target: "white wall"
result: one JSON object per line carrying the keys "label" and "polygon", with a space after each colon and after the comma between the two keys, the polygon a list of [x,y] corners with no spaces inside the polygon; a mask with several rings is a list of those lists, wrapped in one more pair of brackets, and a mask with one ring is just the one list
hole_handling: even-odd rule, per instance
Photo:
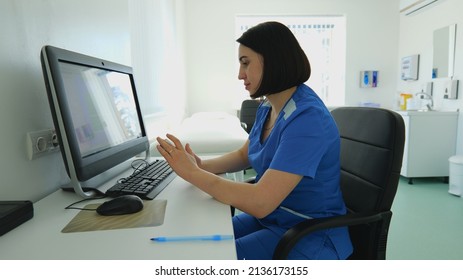
{"label": "white wall", "polygon": [[[463,74],[463,55],[462,51],[463,43],[463,18],[461,14],[463,10],[463,1],[459,0],[441,0],[437,4],[425,9],[421,12],[408,16],[400,15],[400,22],[399,55],[396,62],[399,63],[401,57],[416,54],[420,54],[419,79],[416,81],[400,81],[400,75],[397,76],[398,83],[397,87],[399,92],[405,92],[414,93],[419,92],[426,83],[432,81],[434,85],[434,91],[433,91],[435,107],[442,110],[454,110],[463,108],[463,91],[461,91]],[[454,79],[460,80],[459,91],[457,100],[447,100],[443,99],[444,89],[444,83],[449,80],[445,78],[432,79],[433,34],[434,30],[451,24],[457,24],[456,49]],[[463,154],[463,117],[460,111],[459,120],[457,142],[457,154]]]}
{"label": "white wall", "polygon": [[39,54],[42,46],[48,44],[88,54],[124,64],[130,65],[131,60],[130,47],[130,31],[128,13],[128,0],[81,0],[77,1],[67,0],[63,1],[53,0],[32,1],[24,0],[1,0],[0,5],[0,97],[0,125],[2,132],[0,138],[0,200],[36,200],[57,189],[60,184],[67,181],[62,159],[59,153],[29,161],[26,154],[26,132],[53,127],[40,64]]}
{"label": "white wall", "polygon": [[[397,62],[398,53],[399,15],[398,10],[399,4],[398,0],[284,0],[236,0],[232,1],[224,0],[197,0],[191,1],[185,0],[185,22],[187,67],[188,103],[189,113],[216,110],[234,112],[239,106],[236,101],[237,89],[242,87],[242,82],[237,79],[238,64],[236,54],[234,20],[235,14],[311,14],[315,15],[334,14],[345,14],[347,18],[346,103],[352,106],[364,101],[378,102],[384,107],[391,107],[396,89],[398,66]],[[359,89],[359,74],[360,70],[379,70],[379,87],[372,89]]]}

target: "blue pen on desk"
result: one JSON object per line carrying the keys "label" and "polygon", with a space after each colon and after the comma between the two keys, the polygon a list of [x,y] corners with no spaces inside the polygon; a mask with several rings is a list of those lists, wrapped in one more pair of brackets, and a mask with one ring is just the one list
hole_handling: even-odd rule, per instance
{"label": "blue pen on desk", "polygon": [[216,241],[229,240],[233,239],[233,235],[223,235],[215,234],[217,235],[196,236],[188,236],[168,237],[157,237],[151,238],[152,241],[161,242],[167,242],[188,241]]}

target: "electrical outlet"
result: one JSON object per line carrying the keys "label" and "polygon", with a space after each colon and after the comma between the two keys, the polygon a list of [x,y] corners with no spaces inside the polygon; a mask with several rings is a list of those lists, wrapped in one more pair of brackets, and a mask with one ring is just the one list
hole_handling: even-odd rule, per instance
{"label": "electrical outlet", "polygon": [[36,158],[59,150],[59,146],[56,133],[53,129],[45,129],[47,130],[36,131],[27,133],[27,152],[29,160],[32,160]]}

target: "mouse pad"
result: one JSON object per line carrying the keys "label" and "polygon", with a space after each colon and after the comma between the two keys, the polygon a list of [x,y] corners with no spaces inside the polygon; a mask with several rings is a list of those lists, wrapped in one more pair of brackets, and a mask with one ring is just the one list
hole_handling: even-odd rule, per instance
{"label": "mouse pad", "polygon": [[[62,230],[63,233],[93,231],[115,229],[147,227],[163,225],[167,200],[152,200],[146,201],[145,199],[143,209],[139,212],[131,214],[111,216],[102,216],[96,213],[96,211],[81,210]],[[83,208],[90,209],[96,209],[101,203],[97,204],[88,204]]]}

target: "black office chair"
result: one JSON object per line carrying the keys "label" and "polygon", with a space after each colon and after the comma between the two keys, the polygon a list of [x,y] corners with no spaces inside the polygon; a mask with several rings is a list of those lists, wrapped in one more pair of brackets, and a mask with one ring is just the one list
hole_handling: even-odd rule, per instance
{"label": "black office chair", "polygon": [[337,124],[341,139],[341,186],[344,198],[348,211],[347,215],[319,219],[307,220],[288,230],[277,245],[273,255],[273,259],[285,259],[291,250],[301,238],[315,231],[335,227],[348,226],[354,249],[353,254],[348,258],[365,260],[370,259],[385,259],[389,225],[392,215],[391,208],[396,192],[401,169],[405,135],[403,119],[398,113],[384,109],[359,107],[343,107],[334,109],[331,113]]}
{"label": "black office chair", "polygon": [[246,131],[249,134],[254,124],[256,116],[257,109],[261,102],[260,100],[244,100],[241,105],[240,114],[240,121],[242,125],[242,126]]}

